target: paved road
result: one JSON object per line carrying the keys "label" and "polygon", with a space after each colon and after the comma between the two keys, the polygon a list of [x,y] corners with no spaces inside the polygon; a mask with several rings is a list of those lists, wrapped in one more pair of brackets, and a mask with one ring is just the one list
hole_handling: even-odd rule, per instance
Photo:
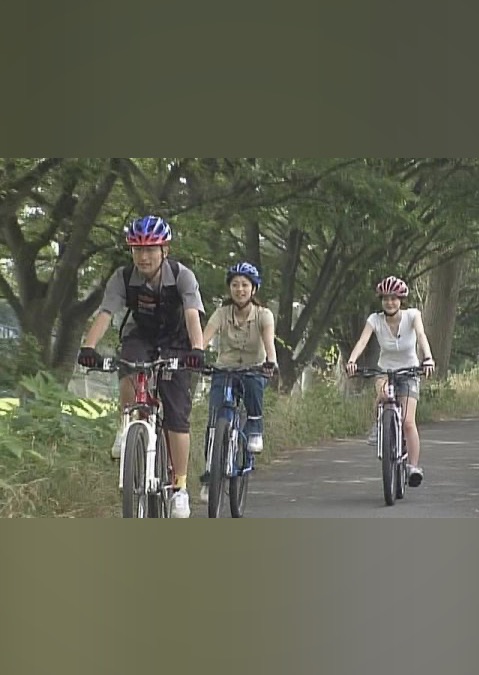
{"label": "paved road", "polygon": [[[479,517],[479,419],[464,419],[459,421],[440,422],[421,426],[420,431],[422,445],[421,462],[425,472],[425,479],[419,488],[408,488],[405,499],[390,507],[385,505],[382,493],[381,468],[372,448],[362,438],[333,441],[323,445],[281,454],[271,465],[261,468],[252,475],[245,518],[415,518],[419,517],[450,518]],[[195,517],[205,517],[205,506],[195,505]]]}

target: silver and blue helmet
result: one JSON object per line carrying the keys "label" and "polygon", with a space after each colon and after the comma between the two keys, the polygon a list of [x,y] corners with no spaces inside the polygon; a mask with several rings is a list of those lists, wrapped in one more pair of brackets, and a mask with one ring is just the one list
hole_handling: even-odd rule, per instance
{"label": "silver and blue helmet", "polygon": [[226,279],[227,285],[229,285],[234,277],[239,276],[243,276],[249,279],[255,288],[259,289],[261,285],[261,278],[257,268],[253,265],[247,262],[239,262],[227,270]]}

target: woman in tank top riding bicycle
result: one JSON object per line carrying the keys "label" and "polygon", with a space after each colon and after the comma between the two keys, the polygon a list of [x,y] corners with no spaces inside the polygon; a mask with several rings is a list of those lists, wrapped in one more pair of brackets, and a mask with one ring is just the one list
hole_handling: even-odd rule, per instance
{"label": "woman in tank top riding bicycle", "polygon": [[[377,337],[380,348],[378,367],[383,370],[413,367],[418,367],[417,342],[424,356],[422,364],[426,372],[426,377],[430,376],[435,369],[435,365],[428,340],[426,336],[420,310],[416,308],[405,308],[405,301],[410,290],[404,281],[393,276],[389,276],[381,281],[376,288],[376,294],[382,299],[382,311],[369,315],[361,336],[352,351],[347,366],[347,372],[351,377],[357,370],[356,362],[366,347],[373,332]],[[420,444],[416,421],[416,410],[419,397],[419,378],[414,377],[400,382],[397,393],[404,412],[403,426],[408,450],[408,482],[411,487],[417,487],[422,483],[424,472],[419,466]],[[377,376],[375,383],[377,395],[375,406],[384,395],[384,386],[387,380],[384,376]],[[369,443],[375,445],[377,441],[377,424],[375,423],[368,439]]]}

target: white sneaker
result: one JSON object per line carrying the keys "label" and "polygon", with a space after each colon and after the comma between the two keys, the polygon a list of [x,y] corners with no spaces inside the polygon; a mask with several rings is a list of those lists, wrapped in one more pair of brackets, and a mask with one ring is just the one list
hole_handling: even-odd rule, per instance
{"label": "white sneaker", "polygon": [[209,490],[209,486],[207,485],[202,485],[200,493],[200,499],[202,503],[207,504],[208,502]]}
{"label": "white sneaker", "polygon": [[408,485],[411,487],[418,487],[421,483],[423,479],[424,475],[422,468],[415,466],[411,465],[407,465],[408,481]]}
{"label": "white sneaker", "polygon": [[120,459],[121,453],[121,451],[122,431],[117,431],[117,432],[113,445],[111,449],[111,458],[114,459]]}
{"label": "white sneaker", "polygon": [[248,438],[248,443],[247,448],[249,452],[254,453],[261,453],[263,449],[263,438],[262,434],[250,434]]}
{"label": "white sneaker", "polygon": [[187,490],[182,488],[173,494],[171,501],[171,518],[190,518],[189,496]]}

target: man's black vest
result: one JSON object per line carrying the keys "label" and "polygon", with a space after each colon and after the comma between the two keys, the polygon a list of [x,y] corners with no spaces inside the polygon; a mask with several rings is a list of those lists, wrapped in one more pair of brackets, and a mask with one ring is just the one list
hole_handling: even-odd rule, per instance
{"label": "man's black vest", "polygon": [[131,312],[140,336],[148,340],[157,347],[184,349],[189,350],[191,346],[186,326],[182,299],[177,289],[176,282],[179,272],[179,263],[168,257],[168,261],[175,280],[175,285],[162,286],[160,291],[151,289],[145,283],[141,286],[130,286],[130,280],[134,267],[131,263],[123,269],[123,276],[125,284],[127,312],[120,328],[120,340],[127,320]]}

